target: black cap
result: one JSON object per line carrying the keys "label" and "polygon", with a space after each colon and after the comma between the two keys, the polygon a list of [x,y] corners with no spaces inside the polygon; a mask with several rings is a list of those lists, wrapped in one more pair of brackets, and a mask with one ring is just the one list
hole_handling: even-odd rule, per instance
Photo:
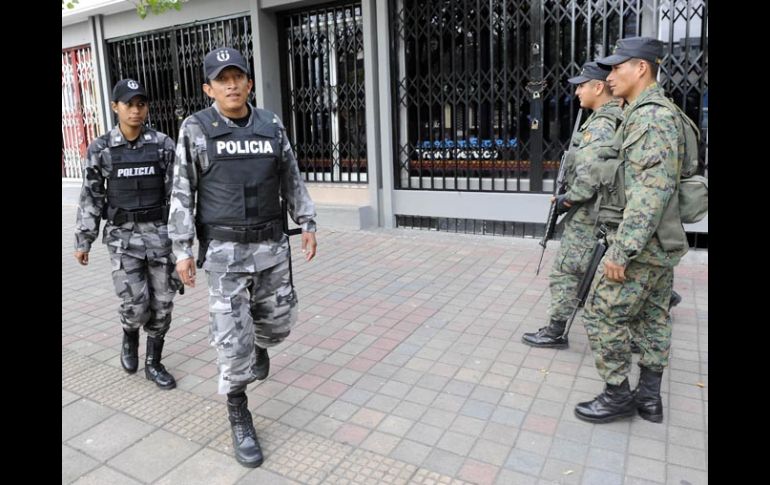
{"label": "black cap", "polygon": [[568,82],[572,84],[581,84],[591,80],[605,81],[610,72],[611,71],[607,68],[600,67],[596,62],[591,61],[584,64],[579,75],[568,79]]}
{"label": "black cap", "polygon": [[204,73],[208,81],[214,79],[224,68],[232,66],[240,69],[248,75],[250,75],[248,65],[245,59],[240,52],[231,48],[223,47],[215,49],[207,54],[204,59]]}
{"label": "black cap", "polygon": [[135,80],[129,78],[118,81],[115,85],[112,92],[112,101],[117,102],[122,102],[126,103],[136,96],[142,96],[146,98],[149,98],[142,84]]}
{"label": "black cap", "polygon": [[625,62],[632,58],[643,59],[658,65],[661,63],[663,55],[663,43],[659,40],[648,37],[632,37],[618,40],[611,56],[596,60],[599,65],[612,66]]}

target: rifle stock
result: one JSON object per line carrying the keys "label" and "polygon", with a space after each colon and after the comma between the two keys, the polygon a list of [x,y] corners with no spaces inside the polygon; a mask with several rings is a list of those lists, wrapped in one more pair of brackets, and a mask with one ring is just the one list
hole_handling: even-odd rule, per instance
{"label": "rifle stock", "polygon": [[599,237],[592,251],[590,263],[578,286],[576,298],[577,303],[565,326],[562,338],[566,338],[579,308],[584,307],[589,291],[597,269],[607,249],[606,232],[606,228],[602,225],[599,230]]}

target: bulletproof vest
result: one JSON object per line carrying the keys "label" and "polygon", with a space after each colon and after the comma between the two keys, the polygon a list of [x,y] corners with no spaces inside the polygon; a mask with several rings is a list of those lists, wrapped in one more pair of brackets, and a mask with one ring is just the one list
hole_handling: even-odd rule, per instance
{"label": "bulletproof vest", "polygon": [[273,114],[265,110],[253,109],[251,125],[246,127],[229,127],[213,107],[194,113],[206,135],[209,165],[201,175],[198,186],[197,222],[201,224],[231,226],[252,226],[281,217],[278,169],[281,152],[281,134],[279,126],[273,122]]}
{"label": "bulletproof vest", "polygon": [[109,148],[112,164],[112,170],[107,181],[107,200],[113,214],[119,210],[128,211],[160,207],[165,203],[164,173],[159,162],[159,146],[156,138],[152,136],[152,141],[147,143],[136,149],[129,149],[126,144]]}

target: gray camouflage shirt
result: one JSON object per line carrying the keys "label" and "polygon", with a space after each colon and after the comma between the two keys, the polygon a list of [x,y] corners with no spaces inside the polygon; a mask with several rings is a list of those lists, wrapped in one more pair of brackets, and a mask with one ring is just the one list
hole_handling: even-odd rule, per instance
{"label": "gray camouflage shirt", "polygon": [[[75,233],[75,251],[90,252],[92,242],[96,239],[106,199],[106,182],[112,171],[111,148],[126,145],[130,149],[139,149],[146,143],[157,143],[159,147],[159,165],[164,172],[166,198],[170,196],[172,183],[175,148],[174,140],[166,135],[151,128],[144,126],[138,138],[131,142],[127,141],[117,125],[107,133],[97,138],[88,146],[84,172],[84,179],[77,210]],[[141,259],[148,258],[152,260],[170,254],[171,246],[165,223],[159,222],[127,222],[116,226],[106,220],[103,235],[103,243],[107,244],[111,252],[128,254]]]}
{"label": "gray camouflage shirt", "polygon": [[[193,257],[192,248],[195,231],[195,196],[200,173],[209,166],[206,138],[198,120],[193,116],[189,116],[181,124],[176,151],[176,159],[169,217],[169,234],[173,244],[173,251],[178,261]],[[258,272],[282,262],[288,257],[288,237],[284,236],[280,241],[267,241],[256,243],[242,243],[227,241],[211,240],[203,268],[210,271],[225,272]],[[277,116],[273,114],[273,122],[280,128],[282,149],[280,159],[280,194],[287,202],[290,217],[306,232],[315,232],[315,206],[302,179],[296,159],[283,125]],[[239,126],[220,113],[222,119],[230,128]],[[254,122],[255,109],[250,106],[250,118],[246,126]],[[215,102],[213,107],[220,112]]]}

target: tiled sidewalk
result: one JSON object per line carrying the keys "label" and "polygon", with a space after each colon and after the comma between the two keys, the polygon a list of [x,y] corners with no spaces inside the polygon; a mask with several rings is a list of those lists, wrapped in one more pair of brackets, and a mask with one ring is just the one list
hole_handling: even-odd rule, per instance
{"label": "tiled sidewalk", "polygon": [[[118,357],[121,336],[106,249],[97,242],[88,267],[80,267],[72,256],[74,206],[62,200],[62,483],[265,484],[296,483],[363,483],[638,484],[667,483],[679,485],[707,484],[708,394],[708,254],[692,254],[676,269],[676,288],[685,299],[675,310],[672,359],[663,384],[665,423],[657,425],[637,418],[596,426],[574,418],[574,403],[591,398],[602,389],[579,317],[572,331],[569,350],[532,349],[520,342],[521,334],[543,324],[549,297],[547,271],[533,275],[540,248],[533,240],[402,230],[343,232],[320,230],[318,259],[310,263],[295,258],[295,279],[300,301],[300,320],[288,340],[272,352],[271,378],[249,388],[249,405],[267,458],[260,469],[240,467],[232,456],[224,399],[216,393],[215,351],[208,344],[208,320],[205,284],[177,297],[171,329],[167,336],[164,363],[180,384],[174,391],[161,391],[143,377],[143,358],[138,373],[130,377],[121,370]],[[550,244],[544,265],[550,265],[558,244]]]}

